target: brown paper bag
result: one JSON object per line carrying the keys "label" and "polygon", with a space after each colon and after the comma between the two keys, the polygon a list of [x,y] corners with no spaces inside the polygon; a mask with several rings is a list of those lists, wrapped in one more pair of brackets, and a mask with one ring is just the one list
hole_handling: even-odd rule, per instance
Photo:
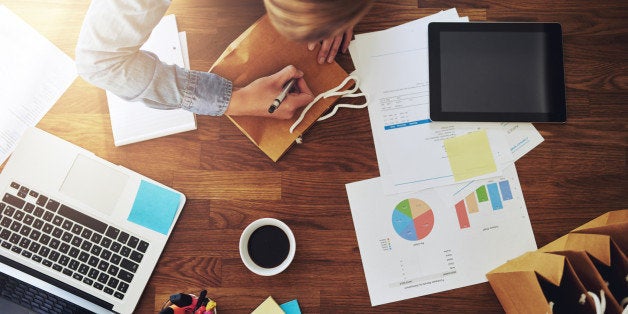
{"label": "brown paper bag", "polygon": [[566,257],[559,255],[540,252],[529,252],[508,262],[493,270],[486,275],[490,284],[504,309],[508,313],[594,313],[595,309],[594,302]]}
{"label": "brown paper bag", "polygon": [[628,297],[628,260],[626,256],[623,252],[610,236],[598,234],[570,233],[539,249],[539,251],[546,252],[575,251],[581,251],[586,252],[590,257],[595,267],[603,279],[607,284],[610,292],[617,301],[621,302],[624,298]]}
{"label": "brown paper bag", "polygon": [[621,314],[622,309],[619,303],[621,300],[618,301],[611,292],[603,278],[598,271],[590,257],[585,251],[562,251],[560,252],[551,252],[554,254],[565,256],[573,268],[578,278],[582,283],[587,291],[594,293],[599,297],[601,297],[600,291],[603,291],[606,304],[606,309],[605,313],[610,314]]}
{"label": "brown paper bag", "polygon": [[[628,295],[628,261],[626,257],[626,247],[628,243],[628,210],[619,210],[604,214],[573,230],[568,234],[546,245],[535,252],[530,252],[510,261],[488,273],[487,277],[501,304],[508,313],[549,313],[549,301],[554,302],[553,312],[566,311],[580,312],[585,307],[579,307],[572,303],[574,296],[580,293],[594,292],[598,297],[603,290],[606,298],[606,313],[622,313],[621,303]],[[586,307],[593,304],[592,296],[585,299]]]}
{"label": "brown paper bag", "polygon": [[628,209],[620,210],[608,212],[571,231],[571,233],[601,234],[610,236],[625,254],[628,255]]}
{"label": "brown paper bag", "polygon": [[[257,21],[231,44],[212,66],[210,71],[231,80],[235,86],[244,86],[258,78],[272,74],[291,64],[304,72],[304,77],[315,96],[339,85],[349,75],[336,63],[319,65],[316,61],[317,51],[308,51],[306,43],[298,43],[290,41],[280,35],[270,23],[269,18],[265,15]],[[314,104],[298,127],[290,134],[289,129],[296,119],[292,120],[285,120],[257,117],[228,117],[249,139],[274,161],[277,161],[316,120],[331,107],[339,96],[320,99]]]}

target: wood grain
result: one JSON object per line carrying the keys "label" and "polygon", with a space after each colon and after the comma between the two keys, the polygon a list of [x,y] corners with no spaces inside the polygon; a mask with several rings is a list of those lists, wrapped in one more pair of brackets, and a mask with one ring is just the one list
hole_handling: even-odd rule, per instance
{"label": "wood grain", "polygon": [[[136,313],[155,313],[171,293],[207,291],[218,302],[220,313],[248,313],[271,294],[279,303],[297,298],[304,313],[499,313],[504,311],[487,283],[371,308],[344,184],[379,176],[367,110],[341,110],[334,118],[314,125],[304,136],[304,144],[294,146],[278,163],[274,163],[262,153],[224,117],[198,117],[198,130],[121,147],[113,146],[105,92],[78,78],[39,124],[41,128],[84,147],[113,162],[137,171],[180,190],[189,198],[137,309]],[[516,163],[537,243],[542,246],[581,224],[607,211],[626,208],[628,187],[626,170],[628,99],[628,7],[624,1],[544,0],[419,0],[376,1],[372,10],[355,28],[356,33],[380,30],[453,7],[473,21],[549,21],[562,23],[563,33],[568,120],[566,124],[535,124],[546,141]],[[207,70],[229,43],[265,12],[261,0],[173,1],[169,13],[175,13],[181,31],[186,31],[192,69]],[[293,263],[284,273],[270,278],[257,276],[248,271],[239,259],[238,244],[240,233],[251,221],[263,217],[279,218],[291,227],[297,240],[297,252]],[[0,0],[72,58],[88,0]],[[337,60],[348,72],[354,69],[349,55],[340,55]]]}

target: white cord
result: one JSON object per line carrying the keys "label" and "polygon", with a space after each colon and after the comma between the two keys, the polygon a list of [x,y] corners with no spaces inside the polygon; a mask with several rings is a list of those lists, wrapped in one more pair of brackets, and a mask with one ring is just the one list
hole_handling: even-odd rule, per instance
{"label": "white cord", "polygon": [[606,306],[606,304],[605,295],[603,290],[600,290],[600,295],[599,299],[598,297],[595,293],[591,292],[587,292],[592,298],[594,301],[594,303],[596,314],[604,314]]}
{"label": "white cord", "polygon": [[[594,302],[595,312],[597,314],[604,314],[606,310],[606,301],[605,294],[604,290],[600,290],[600,294],[599,298],[594,292],[586,292],[592,298]],[[582,293],[578,302],[583,306],[586,302],[586,294]],[[550,309],[550,313],[553,313],[554,302],[550,301],[548,304]],[[623,307],[628,304],[628,297],[622,300],[621,305]],[[621,314],[628,314],[628,307],[625,307]]]}
{"label": "white cord", "polygon": [[[623,314],[628,314],[628,297],[626,297],[622,299],[620,303],[621,305],[624,309],[622,313]],[[628,275],[626,275],[625,279],[628,284]]]}
{"label": "white cord", "polygon": [[[322,98],[326,98],[336,96],[340,96],[340,98],[347,97],[355,97],[366,96],[361,93],[355,93],[359,87],[359,79],[354,76],[350,75],[344,79],[340,85],[318,95],[305,107],[300,116],[293,124],[290,128],[290,133],[293,133],[295,128],[301,123],[306,114],[316,102],[318,102]],[[366,107],[367,103],[361,105],[341,104],[336,105],[332,111],[332,112],[324,116],[320,117],[317,121],[321,121],[326,119],[334,115],[339,107],[348,108],[352,108],[357,109]],[[351,80],[355,81],[355,84],[353,88],[339,92],[339,90],[347,84]]]}
{"label": "white cord", "polygon": [[[339,108],[360,109],[364,108],[368,105],[367,101],[366,103],[360,105],[348,104],[339,104],[335,105],[332,111],[326,115],[320,117],[317,121],[322,121],[334,116],[338,109]],[[356,97],[367,96],[363,93],[358,93],[356,94],[345,95],[341,97]]]}

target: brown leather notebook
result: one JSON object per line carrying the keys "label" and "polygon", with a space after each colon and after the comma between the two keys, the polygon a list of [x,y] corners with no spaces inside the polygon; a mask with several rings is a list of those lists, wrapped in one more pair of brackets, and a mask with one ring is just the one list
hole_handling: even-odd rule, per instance
{"label": "brown leather notebook", "polygon": [[[270,75],[291,64],[304,72],[304,78],[315,96],[339,85],[349,75],[336,62],[321,65],[316,62],[317,50],[311,51],[307,50],[307,43],[299,43],[290,41],[279,34],[271,24],[267,15],[264,15],[244,32],[233,42],[229,46],[212,66],[210,71],[231,80],[235,86],[244,86],[261,77]],[[312,126],[317,119],[331,107],[339,97],[323,98],[313,105],[297,128],[291,134],[289,129],[302,112],[298,111],[293,120],[285,120],[248,116],[228,117],[250,140],[275,162],[294,144],[296,139]]]}

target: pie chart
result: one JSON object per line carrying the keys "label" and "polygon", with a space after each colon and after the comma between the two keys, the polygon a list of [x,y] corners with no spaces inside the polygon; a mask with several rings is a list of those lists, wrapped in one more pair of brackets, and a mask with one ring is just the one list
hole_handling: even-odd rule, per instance
{"label": "pie chart", "polygon": [[397,204],[392,215],[392,223],[396,233],[404,239],[411,241],[415,241],[423,239],[429,235],[433,228],[434,224],[434,215],[432,210],[428,204],[423,201],[418,199],[410,198],[411,199],[406,199]]}

